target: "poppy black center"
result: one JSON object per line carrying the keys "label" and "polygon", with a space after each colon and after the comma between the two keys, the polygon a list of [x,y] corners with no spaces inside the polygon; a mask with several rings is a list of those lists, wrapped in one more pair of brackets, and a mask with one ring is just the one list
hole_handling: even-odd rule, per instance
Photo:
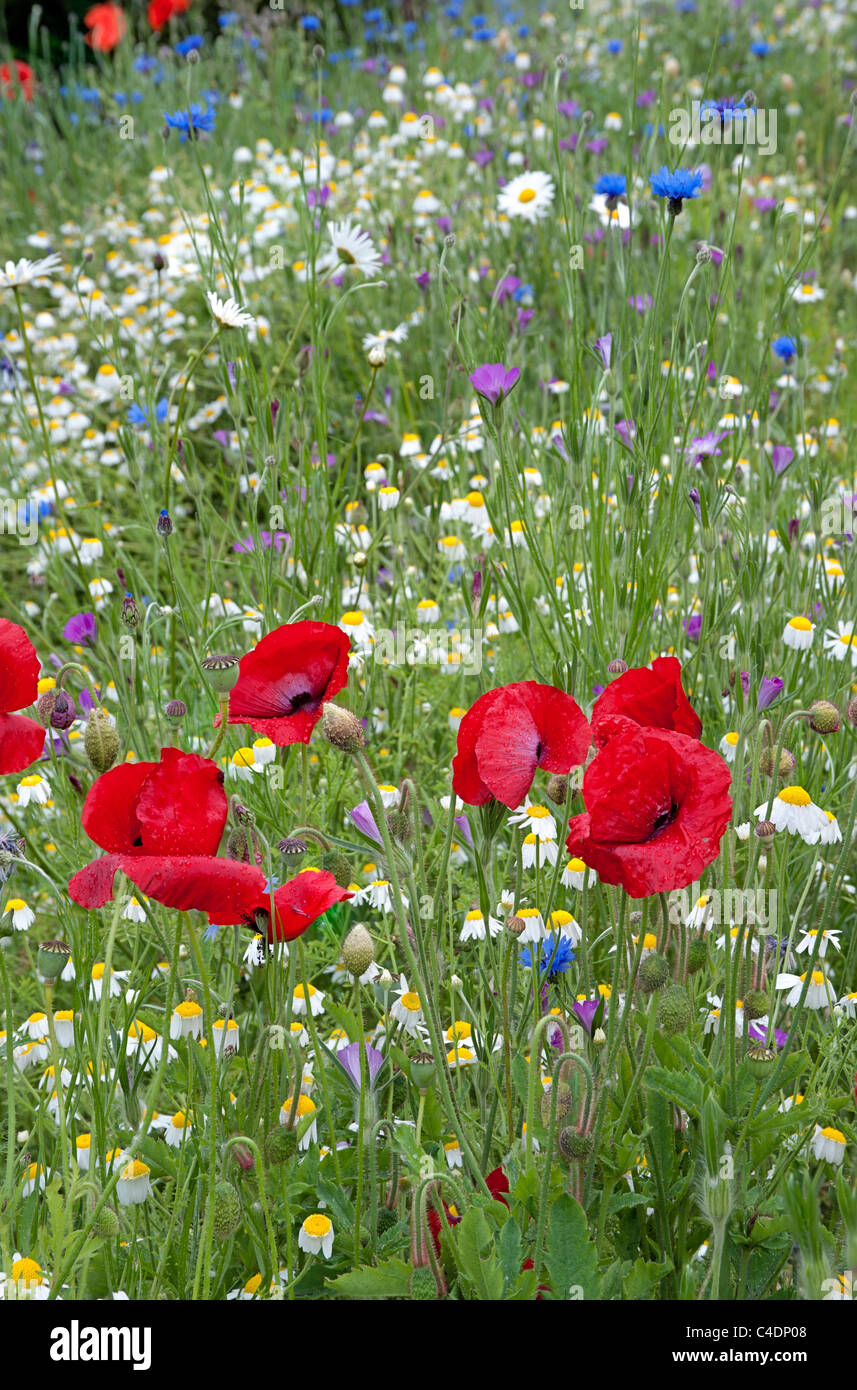
{"label": "poppy black center", "polygon": [[677,803],[671,802],[669,808],[656,817],[653,823],[652,828],[647,838],[646,842],[650,842],[658,837],[675,819],[678,814],[679,808]]}
{"label": "poppy black center", "polygon": [[315,706],[319,703],[318,698],[312,691],[305,691],[290,697],[288,703],[290,707],[288,712],[292,714],[308,706]]}

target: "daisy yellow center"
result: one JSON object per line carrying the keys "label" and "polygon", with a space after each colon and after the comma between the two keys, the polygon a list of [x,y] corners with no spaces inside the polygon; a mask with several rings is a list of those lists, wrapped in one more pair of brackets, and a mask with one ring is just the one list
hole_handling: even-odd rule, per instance
{"label": "daisy yellow center", "polygon": [[531,805],[527,807],[527,816],[534,819],[541,819],[549,817],[550,813],[548,809],[541,805]]}
{"label": "daisy yellow center", "polygon": [[92,980],[100,980],[104,978],[105,966],[102,962],[93,966],[92,971]]}
{"label": "daisy yellow center", "polygon": [[74,1014],[73,1010],[63,1010],[57,1012],[55,1015],[55,1022],[73,1022]]}
{"label": "daisy yellow center", "polygon": [[845,1136],[841,1131],[829,1126],[821,1129],[820,1133],[822,1137],[832,1140],[845,1146],[846,1142]]}
{"label": "daisy yellow center", "polygon": [[307,1235],[318,1238],[323,1238],[331,1231],[331,1222],[329,1218],[321,1214],[316,1213],[308,1217],[303,1224]]}
{"label": "daisy yellow center", "polygon": [[551,915],[551,922],[556,927],[560,927],[568,925],[574,921],[572,914],[562,909],[554,911]]}
{"label": "daisy yellow center", "polygon": [[88,1134],[77,1136],[76,1143],[76,1148],[89,1150],[91,1146],[91,1135]]}
{"label": "daisy yellow center", "polygon": [[788,626],[799,631],[807,631],[811,630],[812,626],[811,622],[806,617],[798,616],[789,620]]}
{"label": "daisy yellow center", "polygon": [[342,622],[351,626],[360,626],[363,622],[363,614],[358,610],[347,611],[343,616]]}
{"label": "daisy yellow center", "polygon": [[172,1124],[174,1128],[179,1129],[185,1128],[187,1124],[187,1118],[184,1112],[177,1112],[172,1118]]}
{"label": "daisy yellow center", "polygon": [[148,1175],[149,1171],[149,1167],[140,1161],[135,1159],[130,1162],[124,1169],[122,1173],[122,1177],[127,1180],[139,1179]]}
{"label": "daisy yellow center", "polygon": [[[306,996],[304,986],[301,984],[296,987],[294,991],[294,997],[303,1000]],[[314,996],[317,992],[316,988],[310,984],[307,988],[310,997]]]}
{"label": "daisy yellow center", "polygon": [[583,860],[578,858],[570,859],[567,867],[570,872],[580,873],[585,871],[586,866]]}
{"label": "daisy yellow center", "polygon": [[42,779],[39,775],[32,775],[22,779],[21,785],[25,787],[33,787],[37,786],[41,783]]}
{"label": "daisy yellow center", "polygon": [[444,1144],[444,1152],[457,1152],[460,1146],[457,1140],[453,1140]]}
{"label": "daisy yellow center", "polygon": [[531,188],[525,188],[518,194],[518,201],[523,204],[527,204],[534,200],[536,196],[535,190]]}
{"label": "daisy yellow center", "polygon": [[472,910],[466,914],[466,921],[482,921],[482,913],[478,910]]}
{"label": "daisy yellow center", "polygon": [[30,1258],[22,1258],[12,1264],[12,1277],[15,1282],[21,1281],[27,1284],[34,1282],[40,1282],[42,1273],[40,1265]]}
{"label": "daisy yellow center", "polygon": [[257,1273],[245,1283],[243,1291],[248,1294],[252,1295],[255,1294],[261,1285],[262,1279],[261,1273]]}
{"label": "daisy yellow center", "polygon": [[471,1036],[471,1027],[467,1022],[461,1021],[456,1021],[448,1031],[447,1036],[450,1040],[468,1038]]}
{"label": "daisy yellow center", "polygon": [[802,787],[794,785],[783,788],[778,794],[778,799],[788,805],[797,806],[806,806],[811,804],[811,798],[807,792]]}
{"label": "daisy yellow center", "polygon": [[182,1018],[191,1018],[199,1016],[202,1012],[201,1006],[197,1003],[193,1001],[182,1001],[176,1008],[175,1012]]}
{"label": "daisy yellow center", "polygon": [[410,991],[401,996],[401,1003],[404,1008],[412,1012],[416,1012],[420,1010],[421,1006],[419,996],[416,992]]}
{"label": "daisy yellow center", "polygon": [[3,913],[19,911],[26,908],[26,902],[21,899],[9,899]]}
{"label": "daisy yellow center", "polygon": [[540,915],[538,909],[528,908],[523,908],[518,911],[517,916],[524,919],[529,919],[536,918]]}
{"label": "daisy yellow center", "polygon": [[725,736],[725,742],[731,746],[736,746],[738,741],[738,733],[734,731],[730,731]]}

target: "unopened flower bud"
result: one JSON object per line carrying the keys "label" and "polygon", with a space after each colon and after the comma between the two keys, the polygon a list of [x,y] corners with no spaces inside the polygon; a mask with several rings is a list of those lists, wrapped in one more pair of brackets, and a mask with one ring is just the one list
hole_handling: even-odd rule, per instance
{"label": "unopened flower bud", "polygon": [[365,739],[363,729],[357,717],[350,711],[331,703],[327,703],[323,706],[321,726],[322,733],[333,746],[346,753],[352,754],[357,752],[365,746]]}
{"label": "unopened flower bud", "polygon": [[220,654],[204,658],[201,663],[201,667],[214,691],[220,694],[225,694],[231,691],[237,682],[240,674],[238,657],[230,654]]}
{"label": "unopened flower bud", "polygon": [[375,959],[374,943],[368,929],[362,924],[356,924],[347,935],[343,943],[342,952],[342,962],[351,975],[359,977],[368,969]]}
{"label": "unopened flower bud", "polygon": [[322,857],[321,864],[322,869],[332,874],[339,887],[346,888],[351,881],[351,867],[348,860],[341,850],[334,848],[325,852]]}
{"label": "unopened flower bud", "polygon": [[413,835],[413,825],[410,817],[405,811],[394,809],[387,813],[386,820],[390,835],[401,845],[406,845],[411,839]]}
{"label": "unopened flower bud", "polygon": [[458,975],[454,974],[450,977],[449,985],[453,991],[460,991],[463,987],[463,981]]}
{"label": "unopened flower bud", "polygon": [[775,823],[771,821],[765,820],[759,822],[755,828],[755,835],[760,839],[766,840],[771,838],[778,832]]}
{"label": "unopened flower bud", "polygon": [[768,1014],[769,1002],[767,994],[760,990],[749,990],[743,994],[744,1018],[751,1022]]}
{"label": "unopened flower bud", "polygon": [[67,730],[72,724],[76,717],[76,708],[73,698],[63,690],[58,690],[50,716],[50,724],[52,728],[62,731]]}
{"label": "unopened flower bud", "polygon": [[99,707],[94,707],[90,713],[84,734],[84,749],[92,767],[99,773],[106,772],[116,761],[120,746],[119,736],[107,713]]}
{"label": "unopened flower bud", "polygon": [[370,348],[367,354],[367,360],[370,367],[376,370],[386,365],[387,359],[386,347],[382,344],[376,344]]}
{"label": "unopened flower bud", "polygon": [[282,1164],[295,1154],[297,1147],[298,1137],[295,1129],[279,1125],[265,1135],[263,1151],[265,1159],[268,1164],[274,1166]]}
{"label": "unopened flower bud", "polygon": [[121,619],[123,623],[129,630],[133,630],[138,626],[141,616],[139,608],[133,596],[130,592],[126,592],[123,598],[121,610]]}
{"label": "unopened flower bud", "polygon": [[578,1161],[587,1157],[591,1154],[595,1142],[592,1134],[583,1132],[571,1126],[566,1126],[560,1132],[558,1138],[558,1146],[562,1157],[569,1161]]}
{"label": "unopened flower bud", "polygon": [[836,705],[826,700],[817,700],[812,703],[809,708],[811,727],[816,731],[823,734],[830,734],[838,732],[841,724],[841,717],[840,712]]}
{"label": "unopened flower bud", "polygon": [[670,969],[668,959],[659,953],[652,953],[641,962],[638,972],[637,979],[638,988],[644,993],[651,994],[662,988],[670,977]]}
{"label": "unopened flower bud", "polygon": [[[780,777],[789,777],[793,771],[795,766],[795,758],[788,749],[782,748],[780,752],[778,770]],[[771,777],[773,773],[774,763],[774,750],[767,748],[762,751],[759,760],[759,770],[764,776]]]}
{"label": "unopened flower bud", "polygon": [[685,988],[681,985],[674,985],[665,991],[660,998],[658,1008],[658,1024],[662,1033],[666,1037],[685,1032],[690,1022],[692,1013],[691,1005]]}
{"label": "unopened flower bud", "polygon": [[546,795],[553,803],[559,806],[564,806],[567,798],[569,777],[557,774],[550,777],[546,786]]}
{"label": "unopened flower bud", "polygon": [[172,533],[173,529],[173,524],[167,509],[162,509],[159,515],[157,523],[157,531],[159,535],[166,537]]}
{"label": "unopened flower bud", "polygon": [[218,1181],[215,1186],[212,1205],[212,1221],[211,1228],[216,1240],[226,1240],[236,1233],[241,1223],[242,1215],[241,1201],[238,1192],[232,1184],[226,1181]]}
{"label": "unopened flower bud", "polygon": [[165,270],[168,264],[166,259],[160,252],[156,252],[152,259],[152,266],[155,272],[159,274]]}
{"label": "unopened flower bud", "polygon": [[552,1085],[544,1090],[541,1098],[540,1107],[542,1122],[545,1126],[550,1125],[551,1111],[555,1104],[555,1120],[562,1121],[570,1112],[573,1099],[571,1089],[566,1082],[560,1081],[556,1083],[556,1100],[553,1100],[554,1086]]}
{"label": "unopened flower bud", "polygon": [[595,1046],[602,1047],[607,1043],[607,1037],[605,1032],[602,1027],[597,1027],[592,1035],[592,1041]]}

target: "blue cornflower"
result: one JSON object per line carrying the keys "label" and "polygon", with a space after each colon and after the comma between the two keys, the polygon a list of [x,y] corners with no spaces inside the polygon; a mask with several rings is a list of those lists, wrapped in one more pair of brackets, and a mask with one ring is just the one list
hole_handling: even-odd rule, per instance
{"label": "blue cornflower", "polygon": [[750,46],[750,52],[757,57],[765,57],[771,50],[771,46],[767,41],[761,40],[756,40]]}
{"label": "blue cornflower", "polygon": [[204,110],[199,103],[192,103],[188,109],[165,114],[164,119],[169,128],[179,130],[182,142],[189,138],[194,139],[199,132],[204,131],[209,132],[214,130],[215,126],[216,112],[210,105]]}
{"label": "blue cornflower", "polygon": [[218,19],[219,27],[224,28],[230,27],[238,22],[238,16],[236,12],[230,11],[219,14]]}
{"label": "blue cornflower", "polygon": [[794,338],[787,336],[782,336],[773,341],[772,348],[775,354],[785,363],[789,363],[797,354],[797,344]]}
{"label": "blue cornflower", "polygon": [[[148,424],[149,420],[148,411],[135,403],[128,408],[127,417],[130,423],[137,426]],[[155,418],[158,423],[165,421],[168,413],[168,403],[167,398],[163,398],[156,404]]]}
{"label": "blue cornflower", "polygon": [[626,179],[623,174],[615,173],[604,173],[598,177],[593,186],[595,193],[609,198],[617,198],[624,197],[626,193]]}
{"label": "blue cornflower", "polygon": [[175,44],[175,52],[182,56],[187,56],[190,52],[200,50],[204,44],[204,38],[200,35],[189,35],[189,36]]}
{"label": "blue cornflower", "polygon": [[[542,942],[538,964],[540,973],[549,978],[564,973],[569,969],[575,958],[569,939],[552,933]],[[533,969],[533,955],[529,947],[523,947],[519,957],[520,963],[526,968]]]}
{"label": "blue cornflower", "polygon": [[612,39],[607,41],[606,48],[609,53],[615,55],[621,53],[623,48],[623,44],[621,40],[617,39]]}
{"label": "blue cornflower", "polygon": [[321,28],[321,21],[316,15],[306,15],[301,18],[299,22],[302,28],[306,31],[315,31]]}
{"label": "blue cornflower", "polygon": [[698,197],[703,181],[703,175],[700,170],[678,169],[671,171],[665,165],[649,176],[651,189],[654,196],[668,199],[668,211],[673,217],[681,213],[683,200]]}
{"label": "blue cornflower", "polygon": [[710,113],[718,117],[722,127],[729,121],[746,117],[749,111],[756,108],[748,108],[743,99],[737,103],[731,99],[707,100],[701,104],[700,116]]}

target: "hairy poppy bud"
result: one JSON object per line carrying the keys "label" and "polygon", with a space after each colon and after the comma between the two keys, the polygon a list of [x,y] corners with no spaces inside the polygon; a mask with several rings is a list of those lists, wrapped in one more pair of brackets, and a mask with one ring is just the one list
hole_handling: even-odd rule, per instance
{"label": "hairy poppy bud", "polygon": [[51,716],[58,697],[61,692],[58,687],[53,687],[39,696],[36,702],[36,708],[39,719],[46,728],[50,726]]}
{"label": "hairy poppy bud", "polygon": [[406,845],[412,837],[413,829],[411,818],[401,810],[391,810],[386,817],[387,825],[392,837],[402,845]]}
{"label": "hairy poppy bud", "polygon": [[853,727],[857,727],[857,696],[854,696],[849,702],[846,708],[846,717],[849,723]]}
{"label": "hairy poppy bud", "polygon": [[637,979],[638,986],[643,993],[650,994],[655,992],[666,984],[670,974],[669,963],[665,957],[658,953],[652,953],[641,962],[638,972]]}
{"label": "hairy poppy bud", "polygon": [[[557,1121],[563,1120],[570,1112],[572,1105],[572,1091],[566,1082],[560,1081],[556,1085],[555,1117]],[[551,1110],[554,1103],[552,1097],[554,1088],[553,1085],[544,1090],[541,1099],[540,1106],[542,1122],[546,1127],[550,1122]]]}
{"label": "hairy poppy bud", "polygon": [[226,1181],[220,1181],[215,1186],[213,1197],[213,1209],[212,1232],[217,1240],[227,1240],[237,1231],[241,1223],[242,1211],[240,1197],[234,1186]]}
{"label": "hairy poppy bud", "polygon": [[592,1134],[583,1132],[571,1126],[566,1126],[560,1132],[558,1138],[558,1145],[561,1155],[568,1161],[578,1161],[589,1156],[592,1152],[594,1141]]}
{"label": "hairy poppy bud", "polygon": [[326,703],[323,707],[321,727],[323,734],[333,746],[347,753],[355,753],[365,746],[364,732],[359,720],[353,713],[332,703]]}
{"label": "hairy poppy bud", "polygon": [[343,942],[342,959],[345,966],[351,975],[359,977],[366,971],[373,962],[375,957],[374,946],[370,933],[363,924],[357,924],[350,931]]}
{"label": "hairy poppy bud", "polygon": [[233,689],[239,678],[239,658],[230,654],[218,654],[202,659],[201,667],[214,691],[219,694],[226,694]]}
{"label": "hairy poppy bud", "polygon": [[294,1155],[297,1149],[298,1136],[295,1129],[280,1125],[267,1133],[264,1142],[264,1155],[268,1164],[274,1166],[285,1162]]}
{"label": "hairy poppy bud", "polygon": [[708,949],[706,941],[700,937],[695,937],[690,943],[688,950],[686,967],[688,975],[695,974],[706,965],[708,957]]}
{"label": "hairy poppy bud", "polygon": [[324,870],[332,874],[338,886],[345,889],[351,881],[351,870],[349,862],[344,854],[339,850],[334,848],[326,852],[322,857],[321,865]]}
{"label": "hairy poppy bud", "polygon": [[555,774],[550,777],[546,786],[546,795],[553,803],[559,806],[564,806],[566,801],[568,789],[568,777],[563,775]]}
{"label": "hairy poppy bud", "polygon": [[120,742],[117,732],[106,712],[94,706],[88,719],[84,735],[84,748],[91,765],[99,773],[106,772],[115,762],[119,752]]}
{"label": "hairy poppy bud", "polygon": [[769,1002],[767,994],[759,990],[750,990],[745,993],[743,1000],[745,1018],[750,1021],[766,1016],[769,1010]]}
{"label": "hairy poppy bud", "polygon": [[435,1277],[430,1266],[412,1267],[409,1284],[409,1299],[414,1301],[438,1300],[438,1292]]}
{"label": "hairy poppy bud", "polygon": [[[779,777],[787,777],[793,772],[795,765],[795,758],[787,748],[781,748],[779,762]],[[765,776],[769,777],[773,776],[774,760],[774,750],[767,748],[762,751],[759,760],[759,771]]]}
{"label": "hairy poppy bud", "polygon": [[94,1237],[110,1239],[118,1235],[120,1228],[118,1216],[113,1208],[105,1206],[97,1214],[92,1223],[91,1232]]}
{"label": "hairy poppy bud", "polygon": [[686,1031],[691,1019],[691,1004],[685,989],[680,985],[674,985],[664,992],[660,999],[658,1007],[658,1023],[662,1033],[667,1037]]}
{"label": "hairy poppy bud", "polygon": [[841,715],[837,706],[826,700],[813,701],[809,708],[810,718],[810,725],[812,729],[823,734],[830,734],[838,732],[841,724]]}
{"label": "hairy poppy bud", "polygon": [[76,709],[74,701],[64,690],[58,690],[50,716],[50,724],[52,728],[63,731],[69,729],[76,717]]}

